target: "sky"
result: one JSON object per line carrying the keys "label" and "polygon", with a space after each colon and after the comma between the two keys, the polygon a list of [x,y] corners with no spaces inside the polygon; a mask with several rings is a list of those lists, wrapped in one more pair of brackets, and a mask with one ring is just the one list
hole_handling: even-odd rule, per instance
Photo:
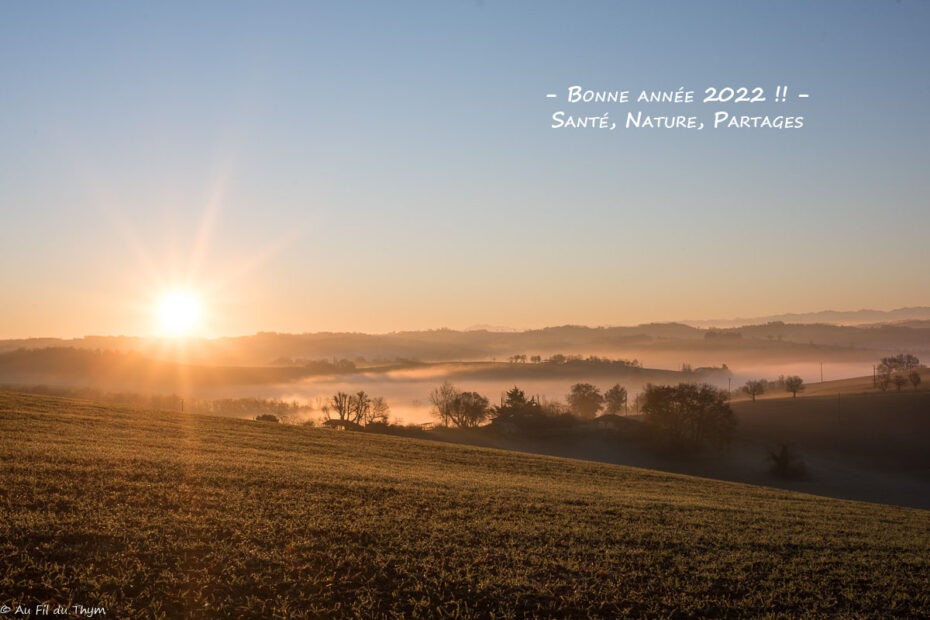
{"label": "sky", "polygon": [[[930,3],[926,2],[484,2],[6,2],[0,8],[0,337],[157,334],[160,299],[182,290],[201,300],[198,335],[217,336],[259,332],[388,331],[482,325],[526,328],[565,324],[610,325],[814,311],[930,305],[930,173]],[[552,114],[608,115],[619,124],[635,109],[654,114],[686,114],[708,119],[719,109],[735,114],[804,116],[803,129],[604,130],[552,129]],[[596,90],[692,90],[700,101],[707,86],[763,86],[770,100],[754,104],[568,104],[565,94],[573,84]],[[789,102],[772,103],[775,85],[789,86]]]}

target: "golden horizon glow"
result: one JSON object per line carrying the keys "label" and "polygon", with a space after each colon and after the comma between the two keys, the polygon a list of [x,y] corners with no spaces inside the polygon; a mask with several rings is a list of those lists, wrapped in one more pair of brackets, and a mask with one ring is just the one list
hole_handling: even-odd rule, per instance
{"label": "golden horizon glow", "polygon": [[201,303],[198,297],[190,292],[182,291],[173,291],[162,296],[158,303],[156,314],[158,319],[160,333],[164,336],[177,337],[190,336],[198,326],[201,318]]}

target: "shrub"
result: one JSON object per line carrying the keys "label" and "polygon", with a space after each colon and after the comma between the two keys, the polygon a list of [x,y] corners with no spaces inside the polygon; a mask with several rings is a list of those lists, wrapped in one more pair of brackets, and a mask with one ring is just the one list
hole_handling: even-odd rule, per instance
{"label": "shrub", "polygon": [[770,472],[780,478],[796,480],[809,478],[808,471],[805,463],[795,449],[787,444],[782,443],[775,448],[768,450],[768,459],[771,465]]}

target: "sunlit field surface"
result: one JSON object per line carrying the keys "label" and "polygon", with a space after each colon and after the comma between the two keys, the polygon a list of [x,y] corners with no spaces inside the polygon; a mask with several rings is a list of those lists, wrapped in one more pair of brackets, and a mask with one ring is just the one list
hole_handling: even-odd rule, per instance
{"label": "sunlit field surface", "polygon": [[0,393],[0,604],[79,604],[106,608],[108,617],[480,616],[775,615],[835,616],[872,615],[923,616],[930,614],[930,512],[843,501],[630,468],[399,438],[174,413],[141,411],[47,397]]}

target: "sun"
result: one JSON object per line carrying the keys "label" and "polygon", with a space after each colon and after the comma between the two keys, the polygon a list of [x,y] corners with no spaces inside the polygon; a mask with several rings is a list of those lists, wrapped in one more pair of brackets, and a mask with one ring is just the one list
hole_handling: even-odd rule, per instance
{"label": "sun", "polygon": [[186,292],[173,292],[163,296],[158,302],[157,315],[161,332],[166,336],[179,337],[190,335],[198,323],[201,313],[201,305],[199,299],[193,294]]}

